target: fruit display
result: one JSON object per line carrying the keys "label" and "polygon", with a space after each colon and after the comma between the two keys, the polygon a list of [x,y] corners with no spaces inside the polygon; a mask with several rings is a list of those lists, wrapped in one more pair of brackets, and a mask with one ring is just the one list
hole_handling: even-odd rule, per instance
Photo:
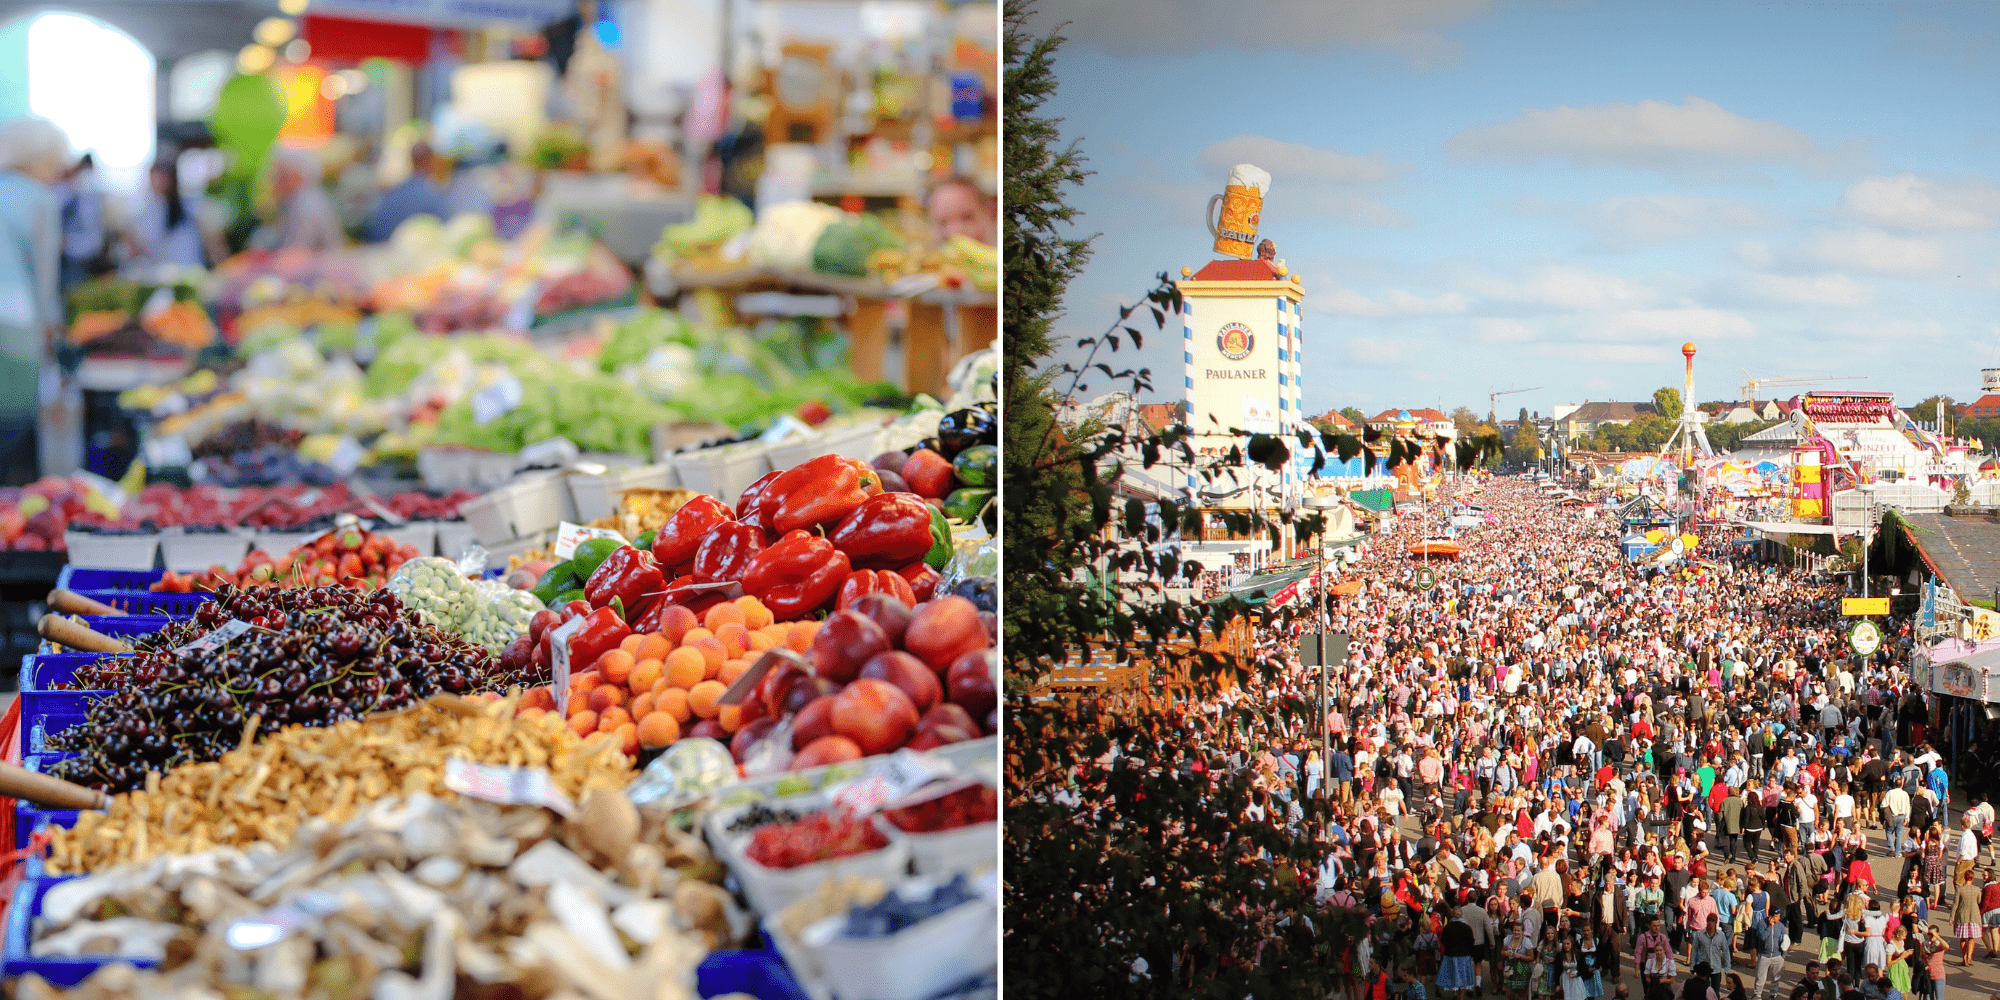
{"label": "fruit display", "polygon": [[998,436],[997,408],[987,402],[945,413],[939,420],[935,435],[904,452],[887,452],[876,457],[872,464],[889,489],[908,490],[934,505],[951,520],[967,523],[983,521],[989,534],[997,534]]}
{"label": "fruit display", "polygon": [[218,592],[226,588],[299,588],[341,586],[373,591],[385,585],[400,568],[420,556],[414,546],[400,545],[388,536],[376,534],[358,526],[331,528],[319,537],[297,547],[276,560],[261,550],[252,550],[233,572],[218,566],[198,573],[165,572],[160,580],[149,586],[150,591],[175,593]]}
{"label": "fruit display", "polygon": [[45,477],[25,487],[0,489],[0,548],[16,551],[60,551],[66,549],[65,532],[74,524],[87,524],[93,520],[117,516],[117,502],[105,492],[104,484],[93,477]]}
{"label": "fruit display", "polygon": [[[368,593],[342,588],[224,590],[197,612],[135,642],[135,656],[102,658],[76,670],[76,687],[111,692],[90,702],[85,721],[51,737],[51,749],[80,754],[59,764],[61,777],[100,789],[123,792],[145,785],[147,771],[218,758],[246,736],[292,724],[322,726],[406,706],[440,691],[458,694],[523,686],[533,679],[501,668],[486,649],[423,620],[386,589]],[[214,632],[208,648],[183,648]]]}
{"label": "fruit display", "polygon": [[997,794],[993,788],[979,784],[906,807],[886,810],[883,817],[898,829],[909,833],[927,833],[955,829],[971,825],[997,821]]}
{"label": "fruit display", "polygon": [[844,938],[861,940],[891,936],[978,898],[965,874],[961,872],[953,876],[951,880],[927,893],[916,894],[914,898],[903,893],[889,893],[873,904],[859,905],[850,910],[840,936]]}
{"label": "fruit display", "polygon": [[878,850],[888,846],[888,839],[867,820],[834,813],[829,810],[814,813],[796,821],[757,826],[746,850],[747,856],[758,864],[775,869],[788,869]]}
{"label": "fruit display", "polygon": [[199,302],[199,290],[191,283],[147,283],[106,276],[82,283],[69,293],[69,306],[73,318],[66,338],[67,344],[97,352],[155,354],[162,348],[197,351],[216,341],[217,329]]}
{"label": "fruit display", "polygon": [[[520,760],[547,769],[553,789],[575,800],[597,790],[622,790],[631,779],[630,763],[604,740],[584,741],[562,726],[516,718],[510,700],[468,704],[438,696],[391,715],[343,721],[323,727],[290,726],[232,747],[214,760],[165,766],[143,794],[115,794],[107,811],[84,813],[74,828],[55,833],[48,861],[51,872],[88,872],[168,854],[252,845],[264,839],[282,850],[291,846],[291,836],[317,815],[342,824],[390,796],[416,794],[451,796],[442,779],[444,757],[455,753],[474,763],[506,765]],[[289,790],[283,797],[259,793],[265,788]]]}
{"label": "fruit display", "polygon": [[559,234],[546,224],[532,225],[513,241],[500,241],[489,216],[465,214],[443,223],[430,216],[413,216],[398,227],[386,245],[367,257],[367,267],[376,278],[367,299],[372,310],[411,313],[418,328],[430,334],[521,326],[518,304],[528,302],[534,315],[550,315],[570,309],[619,300],[632,290],[632,272],[603,246],[583,234]]}
{"label": "fruit display", "polygon": [[467,490],[433,493],[418,489],[363,499],[343,482],[317,488],[299,484],[275,487],[224,488],[212,483],[183,488],[166,483],[151,483],[121,507],[101,503],[91,506],[78,499],[79,510],[67,522],[76,528],[128,532],[174,527],[204,528],[241,527],[298,531],[332,527],[339,514],[349,513],[367,517],[379,516],[376,504],[405,519],[415,521],[459,521],[459,506],[479,495]]}

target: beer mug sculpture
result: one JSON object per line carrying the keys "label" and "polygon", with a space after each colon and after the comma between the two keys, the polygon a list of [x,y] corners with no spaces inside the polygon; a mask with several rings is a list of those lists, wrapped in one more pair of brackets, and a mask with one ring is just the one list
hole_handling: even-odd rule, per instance
{"label": "beer mug sculpture", "polygon": [[1205,214],[1208,227],[1214,238],[1214,251],[1221,255],[1243,259],[1253,259],[1263,197],[1270,184],[1269,173],[1248,163],[1233,166],[1224,194],[1212,197]]}

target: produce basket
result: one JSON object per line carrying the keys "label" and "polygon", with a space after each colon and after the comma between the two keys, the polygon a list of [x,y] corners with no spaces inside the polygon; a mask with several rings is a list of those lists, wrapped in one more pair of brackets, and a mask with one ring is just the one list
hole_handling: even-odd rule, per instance
{"label": "produce basket", "polygon": [[325,533],[324,529],[299,531],[266,529],[257,531],[252,540],[252,549],[263,551],[274,559],[282,558],[296,548],[314,540]]}
{"label": "produce basket", "polygon": [[32,654],[23,658],[20,677],[21,690],[18,696],[22,706],[21,718],[28,723],[55,714],[83,714],[90,698],[108,693],[100,690],[59,689],[58,685],[73,683],[78,668],[107,654],[87,653]]}
{"label": "produce basket", "polygon": [[153,569],[162,537],[156,534],[140,535],[117,535],[70,530],[65,532],[64,538],[70,559],[75,564],[121,570],[143,571]]}
{"label": "produce basket", "polygon": [[578,523],[585,523],[616,514],[622,492],[631,489],[673,489],[680,479],[670,462],[607,472],[598,476],[572,472],[567,479]]}
{"label": "produce basket", "polygon": [[892,822],[886,814],[878,813],[872,819],[887,837],[900,837],[909,843],[914,871],[919,875],[948,879],[955,873],[975,874],[997,865],[996,845],[999,841],[998,821],[973,824],[953,829],[929,832],[903,830]]}
{"label": "produce basket", "polygon": [[867,461],[881,451],[875,447],[881,432],[880,426],[865,423],[831,429],[812,437],[769,445],[769,460],[773,469],[787,469],[819,456],[830,454]]}
{"label": "produce basket", "polygon": [[[485,546],[490,560],[497,565],[496,569],[504,571],[507,559],[512,556],[521,555],[532,550],[552,545],[556,534],[550,530],[520,538]],[[457,558],[455,555],[446,558]]]}
{"label": "produce basket", "polygon": [[751,442],[697,451],[674,457],[672,464],[684,489],[710,494],[729,504],[733,504],[749,486],[771,469],[767,445]]}
{"label": "produce basket", "polygon": [[158,964],[150,960],[110,956],[31,958],[34,922],[40,917],[45,896],[52,887],[77,876],[39,877],[25,879],[17,890],[7,915],[3,973],[8,979],[35,972],[54,985],[67,988],[75,986],[103,966],[117,962],[124,962],[139,968],[153,968]]}
{"label": "produce basket", "polygon": [[86,717],[81,710],[74,713],[55,713],[31,720],[23,716],[22,721],[25,737],[24,753],[31,755],[51,753],[47,740],[72,726],[82,724]]}
{"label": "produce basket", "polygon": [[710,953],[696,969],[697,993],[705,999],[733,993],[744,993],[761,1000],[809,1000],[809,996],[800,986],[780,955],[772,951],[722,951]]}
{"label": "produce basket", "polygon": [[[756,803],[747,803],[711,811],[707,822],[709,843],[725,861],[750,904],[760,913],[775,914],[798,899],[810,894],[827,879],[850,875],[880,878],[893,884],[906,874],[909,861],[909,844],[894,831],[885,832],[889,843],[879,850],[788,869],[769,868],[746,855],[752,831],[730,834],[726,828]],[[784,808],[805,814],[827,808],[829,799],[816,793],[777,800],[768,804],[772,808]]]}
{"label": "produce basket", "polygon": [[[551,476],[542,479],[508,485],[463,505],[461,509],[477,540],[490,549],[495,545],[556,529],[564,520],[574,520],[576,515],[567,487],[561,477]],[[446,552],[447,558],[456,558],[456,553]]]}
{"label": "produce basket", "polygon": [[219,533],[162,533],[159,542],[162,558],[167,569],[179,572],[194,572],[207,569],[215,565],[234,566],[242,560],[252,546],[250,535],[234,532]]}
{"label": "produce basket", "polygon": [[211,599],[213,595],[207,592],[158,592],[142,590],[75,590],[80,596],[112,606],[129,615],[164,615],[172,617],[185,617],[195,613],[201,604]]}
{"label": "produce basket", "polygon": [[460,558],[468,546],[476,542],[476,534],[468,520],[437,522],[435,543],[436,554],[449,559],[456,560]]}
{"label": "produce basket", "polygon": [[73,560],[70,565],[65,566],[57,578],[56,587],[75,591],[98,590],[143,591],[163,578],[163,572],[150,566],[142,569],[115,567],[107,568],[79,560]]}
{"label": "produce basket", "polygon": [[873,1000],[925,1000],[997,967],[998,909],[988,898],[970,900],[887,937],[866,940],[836,939],[818,948],[787,940],[780,947],[806,975],[823,981],[833,997]]}

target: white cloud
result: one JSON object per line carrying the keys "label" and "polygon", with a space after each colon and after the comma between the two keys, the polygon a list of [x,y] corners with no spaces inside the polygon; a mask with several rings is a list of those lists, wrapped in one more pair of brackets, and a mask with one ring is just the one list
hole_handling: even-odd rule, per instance
{"label": "white cloud", "polygon": [[1761,241],[1752,240],[1742,242],[1732,249],[1733,254],[1741,261],[1754,267],[1766,267],[1774,260],[1769,245]]}
{"label": "white cloud", "polygon": [[1345,338],[1343,342],[1351,362],[1360,365],[1395,365],[1402,361],[1402,352],[1397,342],[1364,337]]}
{"label": "white cloud", "polygon": [[1537,338],[1537,330],[1528,324],[1517,320],[1488,318],[1476,321],[1475,328],[1483,340],[1492,343],[1521,343],[1531,341]]}
{"label": "white cloud", "polygon": [[1715,236],[1726,230],[1763,227],[1769,223],[1767,211],[1759,205],[1731,199],[1698,197],[1664,194],[1609,198],[1585,208],[1580,219],[1606,248],[1624,250],[1639,246]]}
{"label": "white cloud", "polygon": [[1464,312],[1469,306],[1465,296],[1455,292],[1443,293],[1430,299],[1401,290],[1390,290],[1378,299],[1372,299],[1348,288],[1335,288],[1331,294],[1314,303],[1315,309],[1336,314],[1375,317],[1379,318]]}
{"label": "white cloud", "polygon": [[1890,229],[1908,232],[1941,232],[1991,229],[2000,221],[2000,188],[1982,179],[1923,179],[1910,172],[1890,177],[1867,177],[1853,183],[1841,197],[1840,207],[1861,220]]}
{"label": "white cloud", "polygon": [[1243,135],[1209,144],[1196,157],[1203,171],[1215,178],[1216,192],[1232,166],[1248,162],[1271,172],[1273,185],[1265,200],[1273,218],[1319,215],[1350,223],[1378,227],[1397,227],[1407,223],[1403,215],[1360,190],[1365,186],[1408,173],[1409,165],[1391,162],[1379,152],[1361,155],[1259,136]]}
{"label": "white cloud", "polygon": [[1248,162],[1272,172],[1274,188],[1290,179],[1349,184],[1356,184],[1382,180],[1407,172],[1408,166],[1391,162],[1379,152],[1363,156],[1260,136],[1243,135],[1209,144],[1198,156],[1201,166],[1214,173],[1225,174],[1235,164]]}
{"label": "white cloud", "polygon": [[1820,305],[1847,307],[1865,307],[1875,300],[1875,288],[1843,274],[1834,273],[1808,276],[1794,276],[1767,274],[1750,275],[1740,283],[1739,290],[1743,296],[1756,301],[1783,304]]}
{"label": "white cloud", "polygon": [[[1543,344],[1536,347],[1537,354],[1566,362],[1627,364],[1632,363],[1659,364],[1676,355],[1666,347],[1634,344]],[[1593,380],[1590,384],[1595,388],[1603,388],[1606,384],[1599,380]]]}
{"label": "white cloud", "polygon": [[1654,297],[1651,290],[1636,286],[1617,276],[1570,267],[1550,266],[1538,269],[1521,282],[1475,279],[1474,288],[1489,299],[1573,311],[1596,310],[1640,305]]}
{"label": "white cloud", "polygon": [[1295,0],[1276,0],[1250,8],[1229,0],[1041,0],[1033,26],[1045,31],[1065,21],[1070,23],[1063,33],[1076,44],[1092,46],[1121,55],[1183,54],[1228,49],[1276,49],[1307,52],[1334,46],[1381,48],[1398,52],[1420,65],[1430,65],[1456,58],[1460,47],[1442,34],[1445,30],[1486,12],[1491,0]]}
{"label": "white cloud", "polygon": [[1910,275],[1936,271],[1946,266],[1948,256],[1944,247],[1934,239],[1898,236],[1873,229],[1821,232],[1804,241],[1798,249],[1807,259],[1831,268],[1886,274]]}
{"label": "white cloud", "polygon": [[1528,109],[1512,121],[1466,130],[1448,140],[1446,146],[1461,158],[1528,162],[1547,158],[1568,159],[1585,166],[1614,165],[1668,171],[1711,169],[1720,164],[1777,163],[1823,172],[1844,158],[1797,129],[1773,121],[1747,119],[1701,97],[1689,96],[1679,105],[1657,100],[1583,108]]}
{"label": "white cloud", "polygon": [[1629,340],[1662,338],[1676,340],[1701,338],[1724,339],[1751,336],[1756,329],[1749,320],[1733,313],[1701,307],[1679,307],[1647,310],[1628,310],[1608,317],[1602,324],[1594,324],[1593,335],[1606,339]]}

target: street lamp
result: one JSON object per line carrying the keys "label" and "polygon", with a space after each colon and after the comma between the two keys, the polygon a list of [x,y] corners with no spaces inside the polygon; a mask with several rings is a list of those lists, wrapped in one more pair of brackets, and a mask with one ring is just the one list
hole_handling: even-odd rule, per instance
{"label": "street lamp", "polygon": [[1873,499],[1876,488],[1875,483],[1863,483],[1859,488],[1864,495],[1865,507],[1863,533],[1863,598],[1869,597],[1868,558],[1874,520],[1873,515]]}
{"label": "street lamp", "polygon": [[[1329,760],[1331,752],[1326,683],[1327,672],[1331,667],[1327,651],[1330,623],[1325,600],[1327,593],[1325,542],[1323,537],[1324,525],[1322,521],[1321,532],[1316,541],[1319,559],[1318,631],[1319,635],[1318,695],[1319,705],[1318,720],[1322,735],[1322,762]],[[1305,497],[1302,502],[1307,509],[1322,512],[1339,507],[1342,502],[1336,497]]]}

